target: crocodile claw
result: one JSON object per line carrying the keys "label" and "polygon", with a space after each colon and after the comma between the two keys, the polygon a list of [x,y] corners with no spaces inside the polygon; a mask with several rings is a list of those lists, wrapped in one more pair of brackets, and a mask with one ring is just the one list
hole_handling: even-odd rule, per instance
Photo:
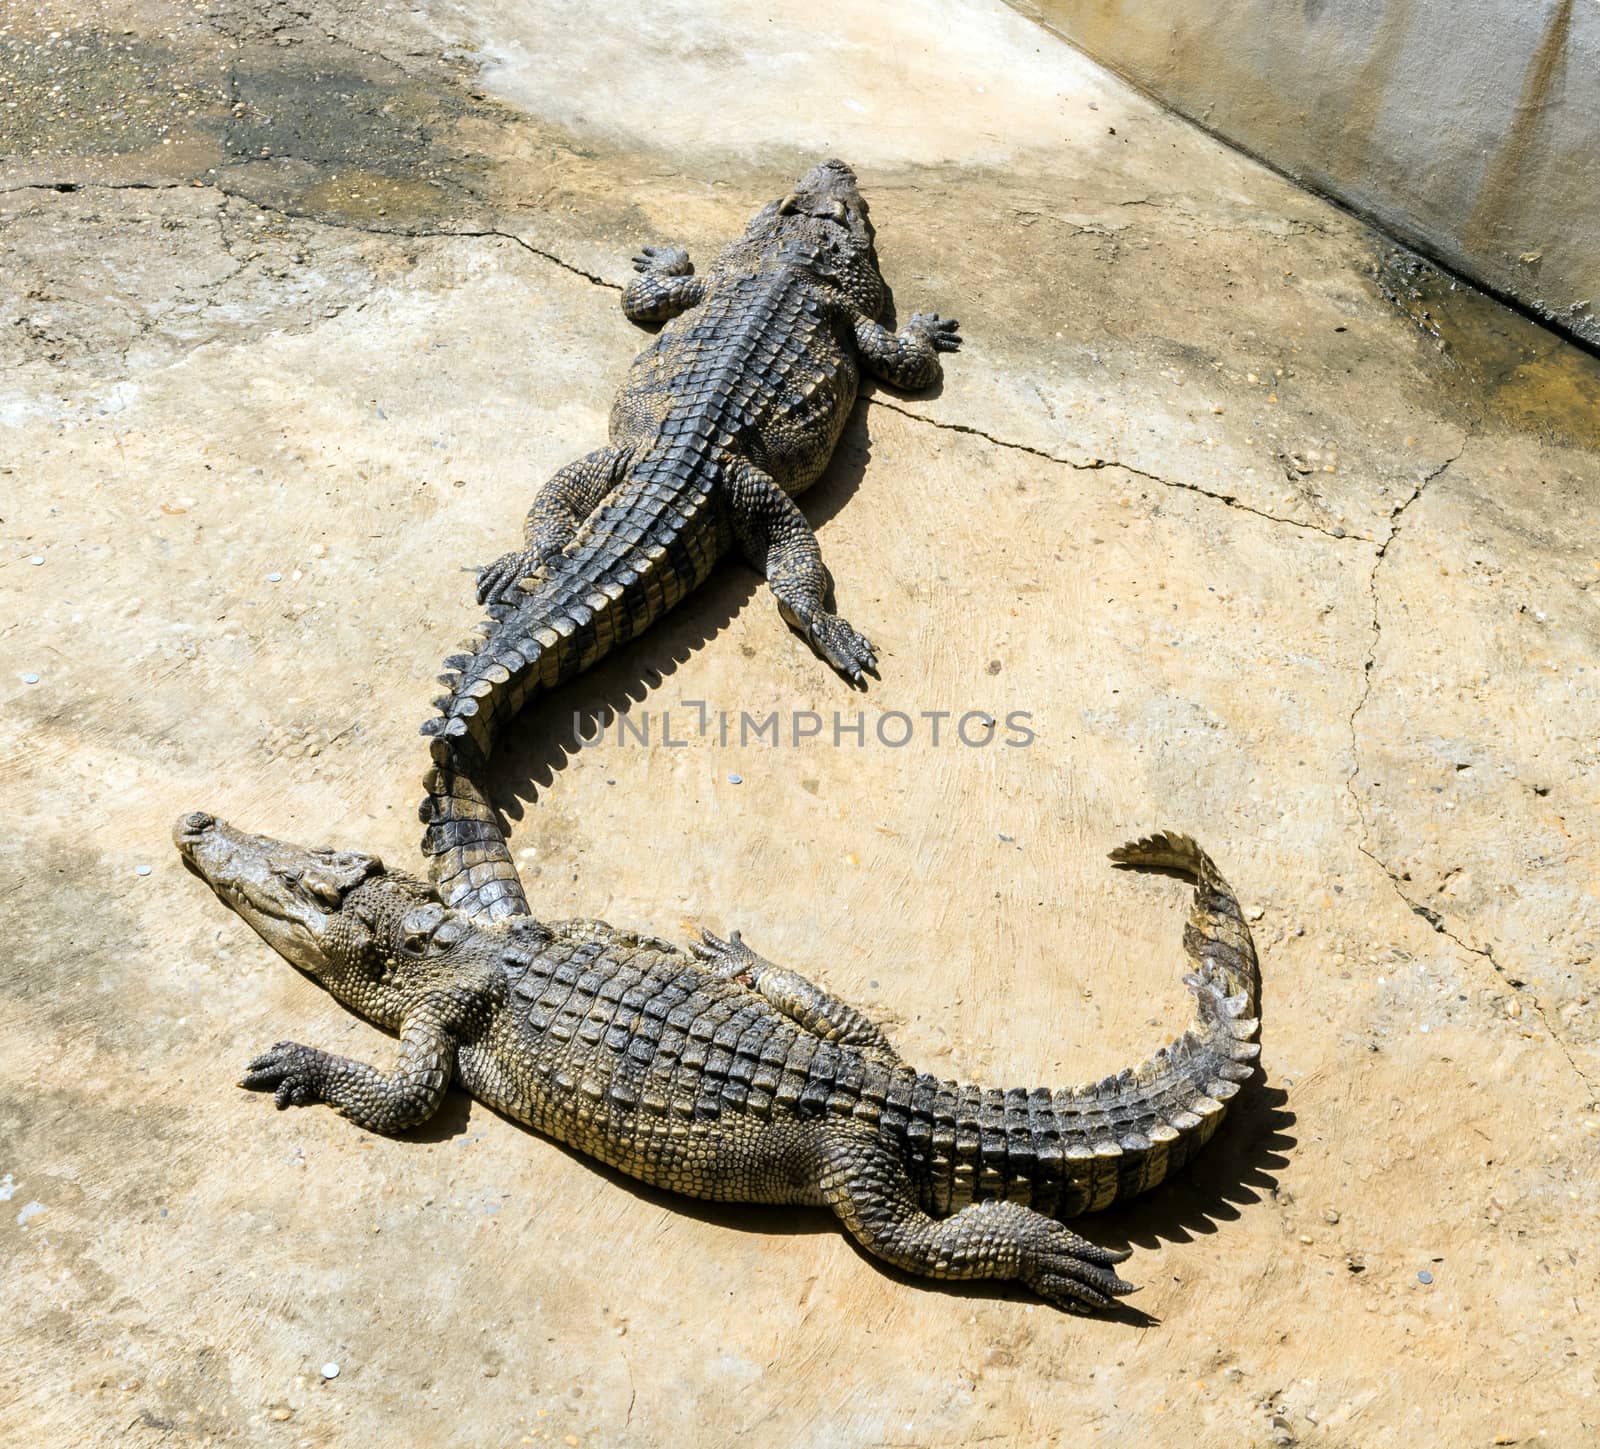
{"label": "crocodile claw", "polygon": [[821,655],[855,686],[864,686],[863,672],[876,674],[878,659],[871,642],[840,616],[818,611],[806,630],[808,639]]}
{"label": "crocodile claw", "polygon": [[924,332],[935,349],[942,352],[958,351],[962,343],[958,330],[959,324],[956,319],[942,319],[935,313],[914,313],[908,325]]}
{"label": "crocodile claw", "polygon": [[503,555],[492,563],[477,569],[476,596],[478,604],[487,604],[501,598],[515,589],[520,579],[531,572],[537,561],[526,551],[515,550]]}
{"label": "crocodile claw", "polygon": [[747,985],[754,985],[760,969],[765,963],[743,942],[741,933],[735,929],[726,941],[707,930],[702,930],[701,942],[691,943],[690,949],[697,958],[707,965],[710,974],[721,980],[737,980]]}
{"label": "crocodile claw", "polygon": [[1135,1285],[1120,1278],[1112,1270],[1112,1266],[1127,1259],[1131,1251],[1100,1248],[1058,1224],[1051,1224],[1050,1240],[1036,1250],[1035,1260],[1023,1278],[1034,1291],[1057,1307],[1078,1310],[1107,1308],[1113,1298],[1135,1292]]}
{"label": "crocodile claw", "polygon": [[273,1089],[276,1108],[281,1110],[291,1106],[307,1105],[319,1101],[321,1097],[314,1084],[312,1067],[317,1054],[311,1049],[291,1041],[276,1043],[271,1050],[252,1058],[239,1082],[240,1087],[253,1090]]}
{"label": "crocodile claw", "polygon": [[680,248],[644,246],[638,255],[632,257],[632,264],[637,272],[643,274],[652,272],[666,276],[686,276],[694,274],[688,252]]}

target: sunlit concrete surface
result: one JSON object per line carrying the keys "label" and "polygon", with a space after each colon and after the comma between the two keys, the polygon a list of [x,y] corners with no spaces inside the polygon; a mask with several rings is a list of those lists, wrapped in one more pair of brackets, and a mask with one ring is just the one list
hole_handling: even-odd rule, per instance
{"label": "sunlit concrete surface", "polygon": [[[1458,1444],[1591,1442],[1596,1407],[1597,867],[1596,362],[1417,266],[1363,227],[1163,112],[998,2],[889,6],[470,4],[152,4],[10,10],[0,29],[0,312],[0,777],[7,809],[0,870],[0,1440],[31,1444]],[[630,1186],[464,1100],[400,1141],[364,1135],[323,1108],[283,1112],[233,1086],[247,1058],[288,1037],[382,1062],[393,1048],[274,957],[180,867],[167,831],[185,809],[414,866],[431,678],[476,617],[468,568],[510,548],[537,484],[602,439],[611,393],[641,340],[616,305],[639,243],[683,243],[701,258],[825,154],[857,165],[898,307],[959,316],[967,340],[936,397],[871,393],[808,501],[845,613],[880,645],[882,682],[853,695],[788,632],[756,578],[733,564],[651,635],[524,719],[495,779],[535,910],[672,934],[729,928],[872,1010],[919,1066],[1000,1084],[1073,1083],[1136,1061],[1183,1024],[1180,885],[1110,872],[1105,851],[1156,826],[1194,831],[1239,887],[1265,963],[1264,1074],[1190,1173],[1147,1200],[1083,1224],[1143,1287],[1120,1317],[1069,1318],[1006,1289],[941,1289],[878,1271],[823,1214],[692,1207]],[[1032,745],[881,744],[876,722],[890,710],[1029,714]],[[714,712],[816,711],[829,725],[797,747],[697,733],[695,699]],[[573,750],[573,721],[620,709],[655,733]]]}
{"label": "sunlit concrete surface", "polygon": [[1014,4],[1191,118],[1306,183],[1350,205],[1571,335],[1600,347],[1600,216],[1592,174],[1600,140],[1600,7],[1591,0],[1460,0],[1445,6],[1422,0],[1306,0],[1293,5],[1267,0],[1013,0]]}

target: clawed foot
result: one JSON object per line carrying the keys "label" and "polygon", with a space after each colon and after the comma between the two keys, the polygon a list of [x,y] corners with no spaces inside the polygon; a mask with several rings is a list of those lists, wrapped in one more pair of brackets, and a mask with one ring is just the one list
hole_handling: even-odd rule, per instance
{"label": "clawed foot", "polygon": [[631,260],[636,271],[643,274],[652,272],[664,276],[688,276],[693,274],[693,267],[687,250],[674,247],[643,246],[639,254]]}
{"label": "clawed foot", "polygon": [[691,943],[691,951],[708,969],[710,975],[722,980],[735,980],[747,986],[755,986],[767,963],[743,943],[741,933],[735,929],[728,940],[723,940],[707,930],[703,930],[701,943]]}
{"label": "clawed foot", "polygon": [[521,579],[532,573],[542,561],[530,551],[517,550],[503,555],[492,563],[477,569],[476,595],[478,604],[487,604],[515,594]]}
{"label": "clawed foot", "polygon": [[942,319],[935,313],[914,313],[907,325],[924,333],[938,352],[954,352],[960,348],[962,341],[957,329],[959,325],[955,319]]}
{"label": "clawed foot", "polygon": [[818,611],[805,628],[806,637],[822,656],[854,685],[864,686],[863,671],[875,674],[878,660],[871,642],[840,616]]}
{"label": "clawed foot", "polygon": [[290,1041],[276,1043],[271,1050],[252,1059],[239,1083],[241,1087],[254,1090],[273,1089],[276,1108],[311,1104],[322,1100],[314,1082],[314,1067],[321,1054],[315,1050]]}
{"label": "clawed foot", "polygon": [[1103,1309],[1109,1307],[1112,1299],[1135,1291],[1135,1285],[1121,1279],[1110,1268],[1130,1257],[1130,1250],[1118,1251],[1102,1248],[1061,1226],[1052,1223],[1051,1239],[1037,1250],[1034,1263],[1024,1275],[1024,1281],[1037,1293],[1058,1308],[1081,1310],[1085,1308]]}

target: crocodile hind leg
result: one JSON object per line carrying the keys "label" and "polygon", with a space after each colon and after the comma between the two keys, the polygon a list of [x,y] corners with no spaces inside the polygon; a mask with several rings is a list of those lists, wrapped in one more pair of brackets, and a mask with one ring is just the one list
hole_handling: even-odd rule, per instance
{"label": "crocodile hind leg", "polygon": [[622,478],[633,456],[632,448],[605,447],[559,470],[538,492],[526,519],[526,548],[509,552],[477,572],[477,602],[488,603],[514,591],[520,579],[560,553],[584,522]]}
{"label": "crocodile hind leg", "polygon": [[644,246],[632,262],[637,274],[624,291],[622,305],[625,316],[635,323],[663,322],[672,318],[700,302],[705,294],[705,283],[693,275],[693,267],[687,252],[678,248]]}
{"label": "crocodile hind leg", "polygon": [[763,572],[785,619],[807,638],[819,654],[855,684],[862,684],[862,672],[876,670],[877,658],[871,643],[844,620],[824,607],[831,582],[814,533],[793,499],[767,474],[749,463],[738,464],[731,474],[726,495],[734,533],[751,564]]}
{"label": "crocodile hind leg", "polygon": [[819,1145],[818,1195],[869,1253],[908,1272],[940,1279],[1018,1279],[1056,1306],[1104,1308],[1112,1298],[1134,1290],[1111,1270],[1129,1254],[1098,1247],[1051,1218],[1015,1203],[991,1200],[968,1205],[949,1218],[936,1219],[922,1210],[898,1156],[877,1137],[864,1134]]}
{"label": "crocodile hind leg", "polygon": [[799,973],[778,966],[751,950],[736,930],[727,941],[704,930],[701,944],[691,943],[691,949],[719,978],[740,980],[759,992],[771,1005],[809,1032],[826,1040],[864,1048],[897,1065],[902,1061],[881,1028],[861,1011],[827,992]]}

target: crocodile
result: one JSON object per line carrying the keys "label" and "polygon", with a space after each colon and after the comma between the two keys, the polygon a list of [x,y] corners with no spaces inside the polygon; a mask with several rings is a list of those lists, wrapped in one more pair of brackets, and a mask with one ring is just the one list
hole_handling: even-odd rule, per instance
{"label": "crocodile", "polygon": [[646,246],[633,261],[637,274],[622,294],[623,313],[636,323],[667,323],[635,360],[611,410],[608,445],[561,469],[539,491],[527,517],[525,545],[478,571],[477,593],[489,617],[446,665],[435,715],[423,725],[432,758],[420,812],[430,873],[446,904],[487,921],[528,914],[528,905],[484,779],[497,731],[537,693],[569,680],[643,630],[707,578],[719,558],[736,547],[764,574],[784,618],[834,667],[858,687],[878,662],[870,641],[826,607],[831,583],[816,537],[793,499],[823,472],[853,406],[862,373],[907,390],[931,387],[941,376],[940,354],[960,347],[957,321],[917,312],[896,332],[880,323],[889,295],[879,269],[868,210],[849,166],[833,159],[810,170],[786,196],[763,207],[702,278],[681,248]]}
{"label": "crocodile", "polygon": [[805,978],[759,957],[736,933],[726,940],[708,933],[690,950],[592,921],[478,923],[443,903],[436,889],[359,852],[303,848],[237,830],[201,811],[178,820],[173,837],[187,865],[273,948],[352,1010],[399,1035],[398,1060],[389,1071],[286,1040],[250,1061],[240,1085],[273,1091],[278,1108],[323,1101],[365,1129],[394,1134],[429,1119],[453,1082],[490,1107],[647,1183],[703,1199],[829,1207],[868,1253],[905,1271],[939,1279],[1018,1279],[1057,1307],[1099,1309],[1133,1288],[1112,1270],[1130,1254],[1093,1245],[1063,1222],[1156,1186],[1206,1143],[1258,1057],[1259,974],[1253,942],[1231,888],[1189,836],[1156,833],[1111,852],[1118,865],[1179,873],[1195,885],[1184,941],[1197,1010],[1189,1028],[1136,1067],[1072,1089],[982,1089],[920,1073],[903,1061],[878,1024]]}

